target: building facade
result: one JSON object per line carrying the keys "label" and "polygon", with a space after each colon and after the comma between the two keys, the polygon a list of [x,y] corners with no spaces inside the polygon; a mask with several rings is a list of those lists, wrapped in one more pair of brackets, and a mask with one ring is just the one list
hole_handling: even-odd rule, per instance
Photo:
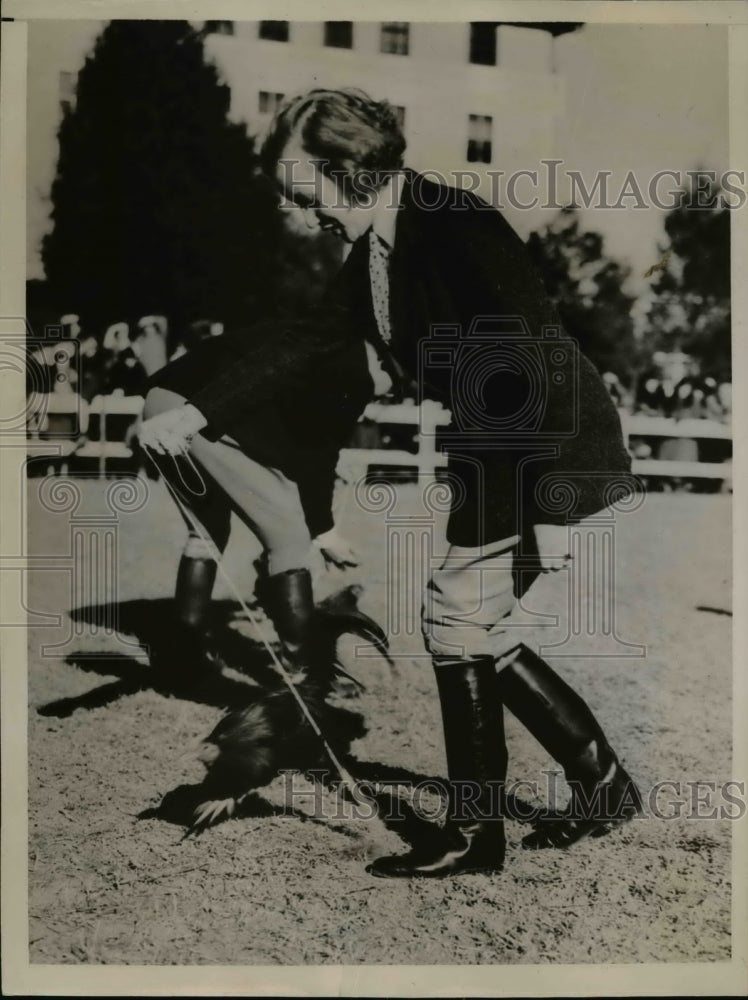
{"label": "building facade", "polygon": [[536,168],[540,159],[554,156],[557,124],[564,107],[563,82],[555,70],[554,47],[559,43],[548,30],[492,23],[339,22],[206,22],[206,47],[232,89],[232,117],[247,124],[251,133],[261,135],[282,99],[315,87],[357,87],[397,107],[408,143],[407,163],[419,171],[431,170],[460,180],[460,172],[472,171],[480,176],[480,193],[490,198],[501,181],[494,173],[503,170],[506,176],[520,170]]}
{"label": "building facade", "polygon": [[[231,118],[245,123],[250,133],[260,137],[282,100],[313,87],[357,87],[396,106],[406,135],[408,165],[420,171],[434,171],[460,186],[476,187],[468,172],[478,176],[478,192],[491,201],[502,200],[506,178],[520,170],[540,170],[540,161],[556,154],[558,121],[564,110],[563,78],[556,72],[556,47],[564,42],[555,35],[569,29],[561,25],[518,26],[493,22],[468,23],[396,22],[207,21],[194,24],[204,33],[206,55],[214,61],[231,90]],[[49,225],[49,195],[57,158],[57,132],[64,105],[75,101],[75,77],[102,26],[102,22],[37,22],[30,38],[29,112],[28,207],[29,230],[28,251],[29,277],[44,277],[39,253],[41,240]],[[506,207],[506,215],[523,236],[533,227],[533,213]],[[515,192],[521,200],[532,195],[519,182]]]}

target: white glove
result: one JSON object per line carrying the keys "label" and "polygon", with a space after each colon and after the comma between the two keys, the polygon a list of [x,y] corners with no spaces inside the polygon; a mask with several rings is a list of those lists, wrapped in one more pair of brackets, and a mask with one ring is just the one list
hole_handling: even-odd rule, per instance
{"label": "white glove", "polygon": [[313,544],[318,547],[327,564],[331,563],[341,568],[348,566],[353,567],[360,563],[357,555],[347,540],[333,528],[319,535],[313,540]]}
{"label": "white glove", "polygon": [[552,572],[557,571],[567,566],[571,558],[569,551],[569,527],[565,525],[535,524],[534,529],[535,537],[542,568],[544,572]]}
{"label": "white glove", "polygon": [[206,418],[191,403],[186,405],[158,414],[142,423],[138,436],[142,446],[153,450],[159,454],[169,454],[173,455],[187,452],[192,436],[208,424]]}

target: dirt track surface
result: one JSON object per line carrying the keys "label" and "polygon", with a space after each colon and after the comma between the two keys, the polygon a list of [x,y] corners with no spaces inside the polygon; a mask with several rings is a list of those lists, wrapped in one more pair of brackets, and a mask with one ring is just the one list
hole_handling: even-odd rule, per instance
{"label": "dirt track surface", "polygon": [[[730,953],[730,821],[647,816],[600,840],[586,842],[569,851],[524,852],[519,845],[527,827],[508,821],[508,854],[504,873],[427,882],[388,882],[368,877],[363,865],[381,852],[406,849],[399,836],[379,822],[335,817],[335,793],[323,794],[328,817],[314,817],[312,794],[288,804],[280,781],[252,796],[238,816],[183,841],[185,811],[203,768],[188,752],[221,716],[220,693],[207,705],[150,688],[147,663],[133,636],[144,621],[166,613],[184,532],[160,483],[148,483],[148,499],[140,510],[117,514],[117,611],[131,647],[102,626],[102,589],[76,590],[68,570],[77,520],[82,544],[102,526],[87,518],[107,513],[106,483],[78,481],[82,497],[78,509],[51,512],[39,504],[40,479],[29,483],[31,552],[63,558],[29,580],[29,606],[35,614],[62,614],[61,625],[33,628],[29,663],[30,955],[33,963],[193,964],[370,964],[636,963],[726,960]],[[646,796],[656,781],[728,781],[731,776],[730,633],[729,601],[730,499],[722,496],[653,495],[638,512],[618,522],[617,591],[618,635],[647,646],[647,656],[551,660],[587,699]],[[348,707],[364,717],[369,732],[350,746],[351,758],[360,775],[444,776],[445,768],[435,685],[416,628],[392,636],[395,672],[376,658],[346,661],[367,681],[367,691]],[[362,608],[384,622],[387,587],[383,516],[348,503],[342,520],[366,567]],[[514,719],[507,717],[511,780],[536,780],[554,764]],[[243,528],[236,527],[225,566],[249,596],[256,546]],[[247,632],[224,584],[215,593],[227,631]],[[402,486],[397,510],[417,508],[416,486]],[[666,812],[691,792],[670,791],[659,800]],[[323,580],[327,591],[349,580]]]}

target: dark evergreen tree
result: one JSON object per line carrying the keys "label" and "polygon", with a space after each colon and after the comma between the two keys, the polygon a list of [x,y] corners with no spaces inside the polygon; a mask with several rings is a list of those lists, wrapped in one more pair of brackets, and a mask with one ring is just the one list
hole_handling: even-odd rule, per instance
{"label": "dark evergreen tree", "polygon": [[666,267],[659,272],[653,287],[655,297],[648,313],[648,338],[653,350],[683,351],[699,360],[703,373],[727,381],[731,374],[730,230],[730,210],[720,206],[719,189],[714,183],[710,189],[699,193],[686,189],[679,205],[670,210],[664,221],[668,241],[658,248],[663,255],[668,254]]}
{"label": "dark evergreen tree", "polygon": [[205,62],[201,35],[184,21],[110,21],[79,73],[75,108],[66,111],[59,132],[59,163],[52,191],[52,231],[43,242],[43,259],[51,294],[60,307],[79,312],[89,324],[101,324],[153,312],[168,315],[174,327],[202,317],[243,324],[275,304],[279,279],[277,262],[283,236],[274,192],[260,174],[254,145],[243,126],[228,121],[230,92],[213,65]]}
{"label": "dark evergreen tree", "polygon": [[582,350],[600,371],[612,371],[630,385],[637,363],[637,347],[631,310],[634,299],[623,288],[630,271],[605,254],[603,239],[598,233],[582,230],[574,207],[563,210],[545,230],[529,234],[528,248],[567,332],[578,341]]}

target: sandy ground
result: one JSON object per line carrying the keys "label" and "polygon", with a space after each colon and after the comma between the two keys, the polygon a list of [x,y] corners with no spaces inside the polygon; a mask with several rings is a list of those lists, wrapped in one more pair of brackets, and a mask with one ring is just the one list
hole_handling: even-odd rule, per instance
{"label": "sandy ground", "polygon": [[[184,841],[184,821],[203,770],[190,751],[252,679],[230,671],[227,684],[199,703],[152,689],[140,640],[166,614],[184,532],[160,483],[153,483],[113,518],[105,496],[111,483],[77,480],[81,500],[74,510],[42,479],[29,481],[31,552],[44,557],[28,581],[32,628],[29,667],[30,954],[33,963],[204,964],[465,964],[718,961],[730,956],[730,823],[727,819],[661,818],[651,814],[606,837],[568,851],[523,852],[519,842],[528,828],[509,820],[506,872],[429,882],[388,882],[368,877],[363,865],[383,850],[404,851],[403,839],[379,821],[346,818],[332,790],[321,794],[326,816],[316,816],[311,784],[297,784],[311,794],[289,801],[280,781],[254,795],[235,818]],[[661,780],[682,784],[659,795],[660,811],[672,814],[693,794],[682,782],[723,782],[731,779],[729,496],[656,495],[619,523],[616,553],[617,635],[647,648],[642,658],[611,655],[550,661],[586,696],[645,795]],[[418,778],[445,774],[436,691],[407,596],[387,587],[389,557],[401,579],[410,545],[388,557],[386,516],[348,502],[342,520],[364,561],[362,608],[390,625],[396,668],[349,648],[346,662],[367,681],[367,691],[345,709],[362,716],[369,731],[350,745],[350,766],[359,777]],[[554,764],[514,719],[507,717],[511,780],[537,780]],[[251,594],[256,543],[237,525],[224,565],[246,595]],[[218,616],[240,647],[247,630],[224,583],[216,591]],[[100,568],[108,531],[117,572],[88,572],[79,584],[74,564],[94,566],[92,537],[98,536]],[[391,518],[410,515],[410,528],[421,523],[417,486],[402,486]],[[321,579],[320,590],[334,590],[351,578]]]}

